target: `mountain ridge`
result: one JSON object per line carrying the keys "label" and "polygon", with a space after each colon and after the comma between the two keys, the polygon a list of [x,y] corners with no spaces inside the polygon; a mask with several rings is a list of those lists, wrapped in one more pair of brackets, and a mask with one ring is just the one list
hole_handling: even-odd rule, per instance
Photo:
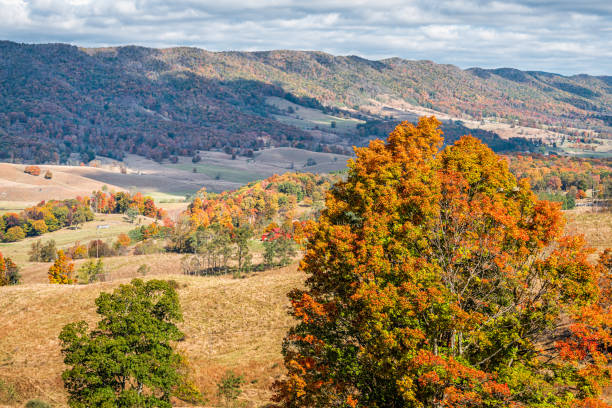
{"label": "mountain ridge", "polygon": [[[135,153],[160,161],[175,155],[191,155],[198,150],[223,149],[239,154],[269,146],[290,146],[314,150],[323,149],[346,154],[356,139],[347,131],[344,135],[330,128],[305,129],[277,119],[287,113],[269,105],[266,98],[281,97],[303,106],[341,117],[352,117],[364,121],[381,119],[382,115],[374,112],[376,106],[414,106],[441,112],[455,118],[479,120],[485,118],[532,127],[547,126],[557,131],[586,128],[604,137],[612,136],[612,77],[580,74],[569,77],[559,74],[503,68],[462,68],[449,64],[437,64],[428,60],[409,60],[396,57],[375,61],[353,55],[337,56],[319,51],[278,50],[249,52],[239,51],[211,51],[194,47],[151,48],[136,46],[86,48],[68,44],[22,44],[0,40],[0,51],[4,56],[0,64],[0,134],[4,135],[3,157],[57,161],[74,152],[87,156],[102,154],[121,159],[123,152]],[[57,145],[51,152],[43,145]]]}

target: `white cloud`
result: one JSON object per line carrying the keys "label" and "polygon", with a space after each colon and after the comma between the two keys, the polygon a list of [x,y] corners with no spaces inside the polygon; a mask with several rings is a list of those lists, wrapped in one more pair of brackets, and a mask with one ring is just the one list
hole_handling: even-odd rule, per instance
{"label": "white cloud", "polygon": [[23,42],[67,42],[87,46],[134,44],[149,46],[167,46],[180,45],[197,46],[213,50],[316,49],[338,54],[357,54],[371,59],[395,56],[413,59],[429,59],[442,63],[452,63],[462,67],[475,66],[494,67],[505,66],[570,73],[581,72],[603,74],[612,72],[612,30],[612,3],[607,0],[309,0],[139,0],[0,0],[0,21],[11,22],[0,26],[0,38]]}

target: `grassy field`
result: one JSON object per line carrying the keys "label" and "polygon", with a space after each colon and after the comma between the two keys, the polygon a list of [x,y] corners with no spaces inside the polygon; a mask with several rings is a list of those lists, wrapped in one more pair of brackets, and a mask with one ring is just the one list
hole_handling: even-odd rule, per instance
{"label": "grassy field", "polygon": [[[277,97],[267,97],[266,102],[270,105],[272,105],[280,109],[285,110],[292,108],[295,113],[288,113],[284,115],[274,115],[275,119],[283,123],[307,130],[312,130],[316,127],[322,131],[342,133],[355,133],[357,125],[365,122],[360,120],[352,118],[341,118],[326,114],[316,109],[309,108],[295,104],[285,99]],[[332,128],[332,123],[335,123],[335,128]]]}
{"label": "grassy field", "polygon": [[[91,240],[97,239],[106,240],[113,240],[119,233],[126,233],[137,226],[130,223],[125,220],[123,215],[117,214],[96,214],[95,220],[91,222],[87,222],[77,229],[70,229],[66,228],[36,237],[30,237],[18,242],[10,243],[0,243],[0,251],[6,256],[12,257],[14,261],[21,265],[27,262],[28,252],[32,243],[37,240],[47,241],[51,239],[55,240],[58,248],[67,247],[78,241],[85,244]],[[99,229],[98,226],[103,226],[108,225],[108,228]]]}
{"label": "grassy field", "polygon": [[36,202],[30,201],[0,201],[0,216],[6,213],[13,212],[19,213],[23,210],[28,207],[36,204]]}
{"label": "grassy field", "polygon": [[[179,325],[186,335],[186,339],[177,346],[189,359],[194,370],[193,378],[209,399],[208,406],[218,406],[215,395],[216,384],[227,369],[245,376],[246,384],[239,402],[246,407],[258,407],[269,401],[271,384],[283,374],[280,350],[283,336],[294,321],[286,314],[288,302],[285,294],[292,288],[301,286],[304,276],[296,270],[295,264],[289,267],[251,275],[244,279],[233,279],[229,276],[215,277],[192,277],[181,275],[164,275],[163,278],[176,280],[179,284],[178,291],[185,321]],[[29,399],[41,398],[59,407],[67,404],[61,381],[61,373],[64,368],[57,337],[62,327],[71,321],[86,320],[91,326],[96,320],[94,301],[101,291],[109,291],[129,279],[81,286],[34,284],[0,288],[0,353],[0,405],[20,406]]]}
{"label": "grassy field", "polygon": [[[175,279],[179,284],[179,295],[185,318],[180,326],[187,338],[176,345],[191,361],[195,383],[207,394],[208,406],[220,406],[215,396],[216,384],[227,370],[244,375],[246,380],[239,406],[260,407],[269,402],[271,384],[284,373],[280,351],[283,337],[293,321],[287,314],[287,292],[302,285],[305,276],[297,270],[297,262],[285,268],[253,273],[236,280],[229,275],[211,277],[197,277],[181,275],[180,263],[184,255],[168,253],[111,257],[103,260],[109,281],[85,285],[47,285],[47,273],[50,263],[27,263],[27,253],[35,237],[16,243],[0,244],[0,250],[20,264],[23,284],[0,288],[0,406],[22,406],[28,399],[39,398],[52,403],[54,407],[66,407],[66,396],[62,386],[61,373],[64,369],[57,336],[64,324],[83,319],[94,325],[97,319],[93,302],[101,291],[110,291],[135,277],[142,277],[137,271],[140,265],[146,264],[151,268],[143,278]],[[120,215],[98,215],[95,220],[76,230],[65,229],[44,235],[41,240],[54,239],[59,247],[67,247],[78,241],[85,243],[95,238],[111,241],[119,234],[135,227]],[[582,207],[565,212],[567,220],[566,233],[584,233],[588,243],[598,251],[612,246],[612,214]],[[261,261],[261,244],[255,240],[251,244],[255,264]],[[170,203],[169,206],[184,206],[186,203]],[[74,262],[77,269],[85,260]],[[109,225],[104,229],[97,229],[98,225]]]}
{"label": "grassy field", "polygon": [[203,174],[215,180],[221,180],[244,184],[252,181],[259,180],[267,177],[267,175],[263,173],[251,172],[246,172],[240,169],[235,169],[219,165],[203,163],[187,163],[165,164],[168,167],[188,172],[192,172],[194,167],[197,169],[197,173]]}
{"label": "grassy field", "polygon": [[566,232],[573,234],[584,234],[588,244],[598,252],[600,252],[607,248],[612,248],[612,212],[601,211],[588,207],[581,207],[569,211],[565,211],[567,221]]}

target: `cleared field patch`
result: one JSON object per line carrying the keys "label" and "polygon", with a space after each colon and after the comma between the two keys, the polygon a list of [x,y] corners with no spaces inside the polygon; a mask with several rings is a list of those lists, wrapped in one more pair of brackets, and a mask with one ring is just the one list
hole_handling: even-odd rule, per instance
{"label": "cleared field patch", "polygon": [[355,133],[357,125],[365,122],[354,118],[342,118],[326,114],[319,110],[301,106],[279,97],[267,97],[266,103],[288,112],[283,115],[274,115],[275,119],[283,123],[307,130],[313,130],[317,129],[329,132],[348,134],[346,133]]}
{"label": "cleared field patch", "polygon": [[[193,378],[209,399],[208,405],[216,406],[216,384],[228,369],[245,376],[246,384],[239,401],[247,407],[261,406],[269,401],[271,384],[284,373],[280,351],[283,338],[287,330],[295,321],[286,314],[288,304],[286,293],[293,288],[302,286],[304,276],[293,266],[250,275],[244,279],[233,279],[229,276],[215,277],[193,277],[181,275],[164,275],[163,279],[175,279],[179,284],[178,292],[185,320],[179,326],[186,334],[185,340],[176,346],[188,356],[194,371]],[[14,388],[16,393],[11,397],[0,393],[0,405],[20,406],[30,398],[41,398],[58,406],[66,406],[66,396],[62,386],[61,375],[64,367],[57,337],[62,327],[69,322],[84,320],[92,326],[97,320],[94,301],[101,291],[110,292],[121,283],[130,282],[126,280],[84,285],[62,285],[34,284],[0,288],[0,367],[0,381]]]}
{"label": "cleared field patch", "polygon": [[262,179],[267,177],[265,173],[251,172],[247,172],[246,170],[236,169],[215,164],[201,163],[202,162],[193,164],[185,163],[167,164],[166,166],[172,168],[182,170],[186,172],[193,171],[194,167],[198,173],[203,174],[215,180],[220,180],[243,184],[253,181]]}
{"label": "cleared field patch", "polygon": [[[81,167],[41,165],[41,176],[35,176],[24,173],[25,165],[5,163],[0,163],[0,199],[2,203],[11,202],[39,202],[43,200],[75,198],[80,195],[89,195],[92,191],[101,189],[105,183],[78,175],[83,171]],[[42,177],[48,169],[52,172],[52,179]],[[109,189],[122,190],[122,188],[107,182]]]}

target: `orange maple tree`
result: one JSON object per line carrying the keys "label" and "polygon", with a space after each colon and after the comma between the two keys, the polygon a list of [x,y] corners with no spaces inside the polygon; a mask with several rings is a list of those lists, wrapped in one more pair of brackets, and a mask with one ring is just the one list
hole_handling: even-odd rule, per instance
{"label": "orange maple tree", "polygon": [[49,282],[53,284],[70,284],[74,283],[74,265],[71,261],[71,259],[66,256],[63,250],[59,250],[57,253],[57,257],[53,265],[49,268],[48,275]]}
{"label": "orange maple tree", "polygon": [[308,274],[306,289],[291,291],[292,313],[300,322],[290,330],[282,346],[288,377],[276,384],[276,401],[287,407],[553,407],[606,406],[597,398],[610,377],[610,317],[609,268],[589,262],[583,237],[563,236],[563,217],[558,204],[538,200],[525,180],[517,181],[504,161],[474,137],[466,136],[443,150],[439,120],[423,117],[416,126],[404,121],[389,136],[387,141],[373,140],[368,147],[356,149],[357,158],[349,164],[348,180],[338,183],[331,189],[300,268]]}

